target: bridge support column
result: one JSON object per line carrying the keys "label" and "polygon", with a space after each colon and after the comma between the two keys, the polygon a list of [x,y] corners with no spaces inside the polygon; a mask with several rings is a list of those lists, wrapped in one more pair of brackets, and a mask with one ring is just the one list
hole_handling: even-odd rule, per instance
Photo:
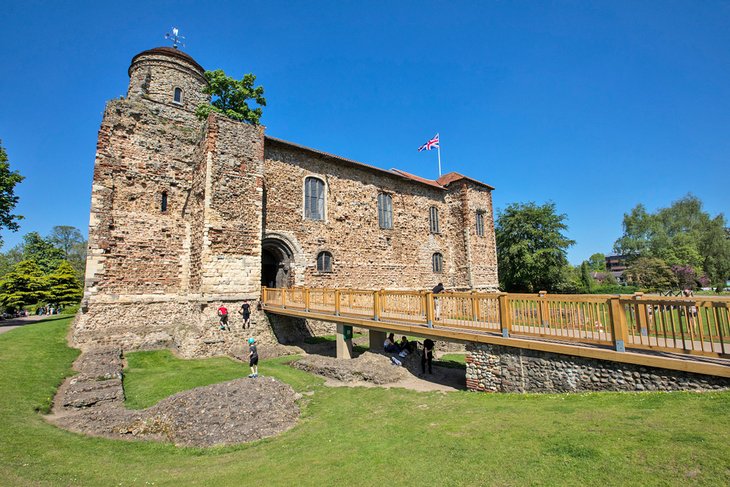
{"label": "bridge support column", "polygon": [[379,352],[383,350],[384,342],[386,338],[386,331],[371,330],[369,332],[369,347],[371,352]]}
{"label": "bridge support column", "polygon": [[337,323],[336,336],[336,355],[338,359],[350,359],[353,357],[352,348],[352,326]]}

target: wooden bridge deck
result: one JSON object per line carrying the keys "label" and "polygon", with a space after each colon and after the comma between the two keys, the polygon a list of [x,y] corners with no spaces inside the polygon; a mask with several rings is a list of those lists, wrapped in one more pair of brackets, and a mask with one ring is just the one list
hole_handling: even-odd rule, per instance
{"label": "wooden bridge deck", "polygon": [[730,300],[704,300],[650,299],[635,296],[535,295],[510,295],[502,293],[450,293],[437,295],[407,291],[384,291],[293,288],[289,289],[264,289],[262,299],[265,311],[282,315],[340,323],[380,331],[387,331],[452,341],[485,343],[724,377],[730,377],[730,327],[728,312]]}

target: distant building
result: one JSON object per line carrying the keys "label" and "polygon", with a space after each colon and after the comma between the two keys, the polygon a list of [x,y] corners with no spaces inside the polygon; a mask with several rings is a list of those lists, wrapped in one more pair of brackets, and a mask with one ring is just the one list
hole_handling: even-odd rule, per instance
{"label": "distant building", "polygon": [[625,255],[613,255],[611,256],[606,256],[605,259],[606,267],[607,271],[611,273],[616,279],[620,283],[624,283],[623,273],[627,269],[628,265],[628,260],[629,256]]}

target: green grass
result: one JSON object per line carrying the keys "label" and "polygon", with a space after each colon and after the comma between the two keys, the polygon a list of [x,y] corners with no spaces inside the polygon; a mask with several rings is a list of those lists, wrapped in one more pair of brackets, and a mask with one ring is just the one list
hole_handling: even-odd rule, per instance
{"label": "green grass", "polygon": [[[261,363],[260,371],[290,383],[299,391],[311,391],[301,401],[302,417],[297,427],[277,437],[239,446],[212,449],[182,448],[151,442],[128,442],[86,437],[61,430],[45,422],[37,410],[43,409],[78,353],[66,347],[65,337],[70,319],[57,319],[23,327],[0,335],[0,485],[123,485],[384,485],[489,485],[512,486],[541,485],[639,485],[730,485],[730,393],[678,393],[539,395],[494,395],[463,392],[423,393],[399,389],[324,387],[320,379],[286,366],[291,356]],[[183,388],[192,369],[198,369],[193,385],[219,380],[220,359],[200,361],[194,365],[157,352],[137,361],[136,382],[126,386],[143,404],[155,400],[164,382],[173,381]],[[233,362],[221,367],[237,372],[241,366]],[[145,386],[148,393],[134,391]]]}
{"label": "green grass", "polygon": [[441,356],[438,360],[434,360],[434,364],[437,365],[450,368],[455,368],[466,369],[466,360],[465,362],[466,354],[464,353],[449,353]]}

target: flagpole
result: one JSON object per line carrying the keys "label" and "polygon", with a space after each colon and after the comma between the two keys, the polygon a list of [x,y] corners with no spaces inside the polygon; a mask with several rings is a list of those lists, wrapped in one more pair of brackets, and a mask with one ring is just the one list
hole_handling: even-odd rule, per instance
{"label": "flagpole", "polygon": [[441,176],[441,166],[440,147],[440,139],[439,141],[439,145],[437,149],[438,155],[438,172],[440,178]]}

